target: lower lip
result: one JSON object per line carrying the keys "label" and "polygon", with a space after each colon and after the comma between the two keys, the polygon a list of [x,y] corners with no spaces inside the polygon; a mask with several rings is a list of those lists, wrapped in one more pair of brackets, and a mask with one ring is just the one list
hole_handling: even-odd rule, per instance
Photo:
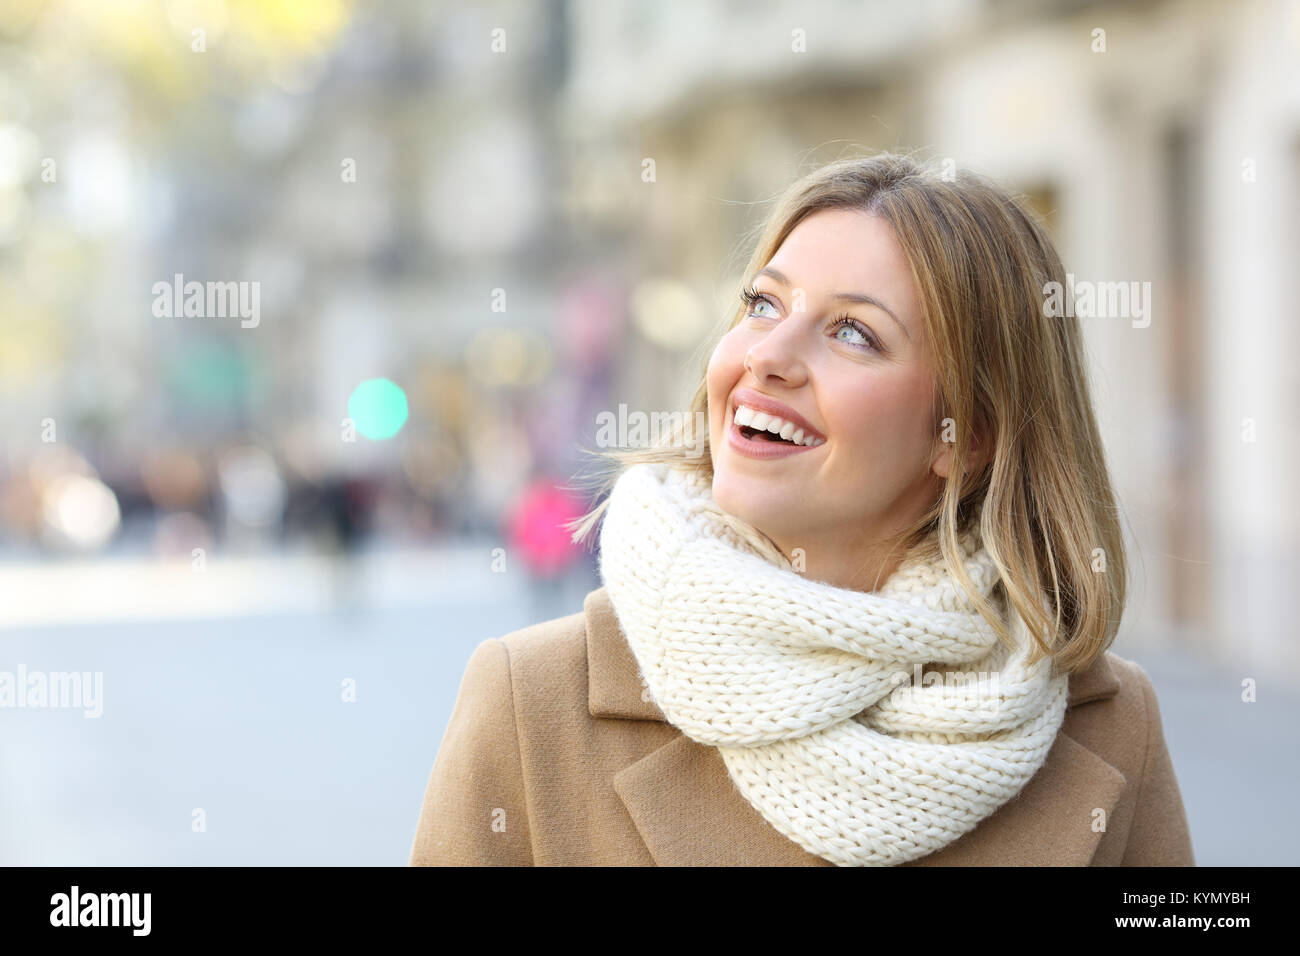
{"label": "lower lip", "polygon": [[787,457],[814,450],[818,446],[796,445],[783,442],[774,442],[761,439],[749,440],[741,434],[740,427],[733,420],[728,427],[728,445],[742,456],[763,460]]}

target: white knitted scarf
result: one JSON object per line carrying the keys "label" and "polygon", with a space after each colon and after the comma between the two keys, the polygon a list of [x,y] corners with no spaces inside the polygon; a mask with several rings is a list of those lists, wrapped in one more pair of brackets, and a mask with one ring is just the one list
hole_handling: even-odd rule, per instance
{"label": "white knitted scarf", "polygon": [[[874,593],[839,588],[804,577],[761,532],[718,507],[707,479],[665,464],[636,464],[620,475],[611,494],[600,535],[600,572],[609,596],[652,699],[670,723],[696,741],[717,748],[737,789],[773,827],[811,853],[839,865],[897,865],[934,852],[968,832],[1019,792],[1042,765],[1065,716],[1068,676],[1054,673],[1049,658],[1026,667],[1030,641],[1017,614],[1009,622],[1019,650],[1010,653],[939,561],[909,560]],[[996,568],[972,531],[964,540],[967,571],[981,594],[1003,609]]]}

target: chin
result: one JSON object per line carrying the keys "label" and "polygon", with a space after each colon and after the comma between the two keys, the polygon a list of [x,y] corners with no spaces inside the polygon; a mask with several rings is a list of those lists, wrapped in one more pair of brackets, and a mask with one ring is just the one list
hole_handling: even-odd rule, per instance
{"label": "chin", "polygon": [[791,516],[788,496],[778,493],[773,489],[759,489],[752,478],[741,477],[731,473],[724,467],[721,471],[715,471],[713,482],[713,497],[724,510],[744,520],[768,534],[772,534],[773,516],[778,514],[787,519]]}

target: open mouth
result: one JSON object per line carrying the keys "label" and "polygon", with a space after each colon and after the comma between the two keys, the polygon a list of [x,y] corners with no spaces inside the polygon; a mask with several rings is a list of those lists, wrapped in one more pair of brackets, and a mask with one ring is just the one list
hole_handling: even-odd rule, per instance
{"label": "open mouth", "polygon": [[775,434],[766,430],[761,430],[748,426],[738,426],[741,436],[748,440],[764,441],[789,445],[794,446],[794,442],[790,440],[781,438],[778,434]]}
{"label": "open mouth", "polygon": [[742,404],[734,405],[731,417],[731,427],[735,429],[736,439],[748,442],[788,445],[794,448],[815,448],[825,443],[826,439],[811,431],[809,427],[794,420],[780,417]]}

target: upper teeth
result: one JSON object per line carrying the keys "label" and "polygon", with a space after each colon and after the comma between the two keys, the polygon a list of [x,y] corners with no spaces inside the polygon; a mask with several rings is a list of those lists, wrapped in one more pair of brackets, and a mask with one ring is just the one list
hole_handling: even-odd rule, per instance
{"label": "upper teeth", "polygon": [[804,430],[779,417],[738,404],[734,418],[735,424],[741,427],[747,426],[760,430],[764,430],[797,444],[814,447],[824,443],[824,439],[805,434]]}

